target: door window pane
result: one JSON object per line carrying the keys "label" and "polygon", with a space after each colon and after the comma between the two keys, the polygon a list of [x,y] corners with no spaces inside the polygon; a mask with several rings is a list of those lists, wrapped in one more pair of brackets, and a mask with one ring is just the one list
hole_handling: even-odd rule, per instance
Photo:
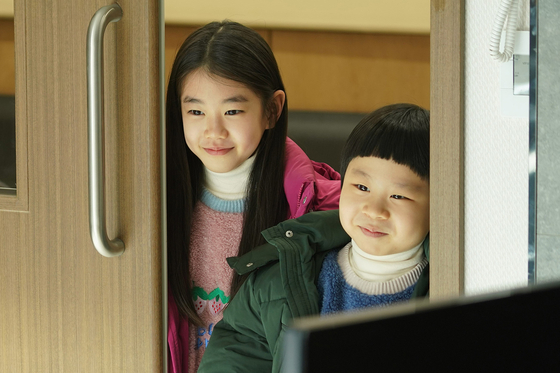
{"label": "door window pane", "polygon": [[0,193],[6,193],[10,194],[15,192],[16,184],[16,161],[15,138],[15,62],[14,35],[14,24],[13,19],[0,19]]}

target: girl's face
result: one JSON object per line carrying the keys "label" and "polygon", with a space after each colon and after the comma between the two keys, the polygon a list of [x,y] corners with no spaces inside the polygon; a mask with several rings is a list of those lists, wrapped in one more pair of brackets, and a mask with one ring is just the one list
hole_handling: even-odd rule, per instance
{"label": "girl's face", "polygon": [[221,173],[232,171],[238,167],[254,153],[265,130],[272,127],[263,108],[261,99],[250,89],[240,83],[211,75],[200,69],[188,75],[184,82],[181,97],[181,106],[185,139],[188,147],[202,162],[206,168],[214,172]]}

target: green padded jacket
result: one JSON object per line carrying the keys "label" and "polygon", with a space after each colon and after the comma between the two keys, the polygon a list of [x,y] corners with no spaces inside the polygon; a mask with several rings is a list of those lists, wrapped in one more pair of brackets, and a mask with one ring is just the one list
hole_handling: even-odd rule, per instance
{"label": "green padded jacket", "polygon": [[[198,372],[202,373],[225,372],[281,372],[281,352],[284,333],[292,319],[320,313],[320,303],[319,294],[316,286],[323,260],[329,251],[344,246],[351,240],[340,224],[338,210],[325,211],[308,213],[299,218],[285,221],[262,232],[267,243],[240,257],[228,258],[229,265],[240,274],[250,274],[233,300],[224,311],[223,319],[215,326]],[[412,296],[419,297],[428,295],[429,264],[421,274]],[[424,242],[425,255],[429,259],[429,244],[427,238]]]}

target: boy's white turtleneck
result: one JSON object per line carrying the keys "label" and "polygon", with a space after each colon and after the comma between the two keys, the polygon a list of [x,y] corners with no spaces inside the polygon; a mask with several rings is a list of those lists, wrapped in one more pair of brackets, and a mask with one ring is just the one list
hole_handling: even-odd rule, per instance
{"label": "boy's white turtleneck", "polygon": [[204,166],[204,185],[206,189],[219,198],[226,200],[236,200],[245,198],[246,190],[249,179],[249,176],[252,169],[255,158],[255,156],[252,156],[235,169],[231,171],[223,173],[212,172]]}
{"label": "boy's white turtleneck", "polygon": [[424,259],[422,242],[410,250],[394,254],[380,256],[369,254],[360,249],[353,239],[351,247],[348,251],[348,257],[350,265],[355,274],[366,281],[377,282],[386,282],[401,276],[410,271],[419,263]]}

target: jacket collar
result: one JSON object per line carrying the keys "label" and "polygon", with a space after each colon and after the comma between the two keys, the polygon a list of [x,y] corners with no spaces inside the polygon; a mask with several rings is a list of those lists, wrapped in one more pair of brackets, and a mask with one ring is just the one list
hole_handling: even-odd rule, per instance
{"label": "jacket collar", "polygon": [[330,211],[310,212],[297,219],[287,220],[262,232],[267,243],[256,248],[250,252],[240,257],[227,258],[228,263],[238,274],[243,275],[272,262],[288,257],[301,262],[307,262],[312,260],[315,254],[340,247],[350,242],[350,238],[343,229],[340,223],[338,210],[328,210]]}

